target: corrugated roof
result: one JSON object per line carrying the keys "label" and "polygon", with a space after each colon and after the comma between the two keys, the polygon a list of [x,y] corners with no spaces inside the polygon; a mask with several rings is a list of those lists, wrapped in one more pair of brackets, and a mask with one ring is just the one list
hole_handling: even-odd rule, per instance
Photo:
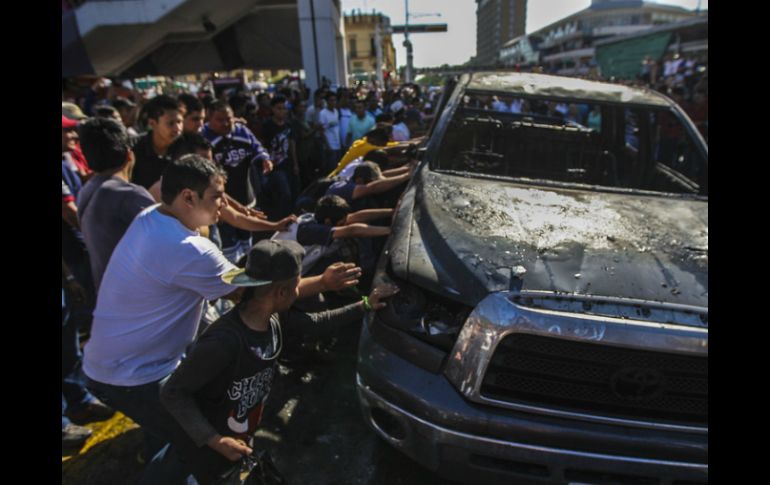
{"label": "corrugated roof", "polygon": [[482,72],[473,74],[467,86],[468,90],[495,91],[503,92],[512,95],[548,97],[554,99],[582,99],[595,101],[658,106],[669,106],[669,101],[663,96],[653,90],[633,88],[626,86],[572,78],[530,73],[519,73]]}

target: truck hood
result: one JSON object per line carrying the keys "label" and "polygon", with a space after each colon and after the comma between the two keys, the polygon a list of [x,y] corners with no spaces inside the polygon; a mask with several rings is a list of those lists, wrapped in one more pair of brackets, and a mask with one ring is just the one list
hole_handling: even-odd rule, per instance
{"label": "truck hood", "polygon": [[708,308],[708,201],[659,196],[556,188],[438,173],[422,167],[406,194],[394,228],[390,248],[392,268],[396,274],[439,294],[474,306],[491,292],[515,289],[624,298]]}

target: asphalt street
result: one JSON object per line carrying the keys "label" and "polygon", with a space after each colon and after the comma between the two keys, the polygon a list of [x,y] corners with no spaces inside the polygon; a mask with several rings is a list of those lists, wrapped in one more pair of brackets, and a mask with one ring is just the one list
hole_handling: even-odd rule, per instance
{"label": "asphalt street", "polygon": [[[269,450],[276,464],[291,484],[336,485],[399,485],[450,484],[433,473],[391,447],[368,428],[362,417],[355,388],[356,349],[359,329],[356,324],[347,328],[336,337],[329,356],[280,364],[279,374],[267,403],[261,428],[257,435],[257,444]],[[141,430],[125,416],[118,414],[107,422],[87,424],[95,433],[79,454],[62,458],[62,484],[109,485],[134,483],[142,468],[136,459],[142,444]]]}

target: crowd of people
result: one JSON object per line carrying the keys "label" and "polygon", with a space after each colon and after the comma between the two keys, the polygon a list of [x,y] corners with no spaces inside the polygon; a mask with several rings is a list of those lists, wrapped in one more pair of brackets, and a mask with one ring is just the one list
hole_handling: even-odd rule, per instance
{"label": "crowd of people", "polygon": [[[601,76],[598,71],[591,71],[587,74],[576,76],[591,80],[622,84],[642,88],[648,88],[669,96],[677,102],[691,118],[706,140],[708,139],[708,60],[701,56],[670,53],[656,60],[646,55],[640,64],[639,71],[635,78],[627,79],[617,79],[613,77]],[[592,109],[583,107],[580,116],[576,116],[577,107],[559,108],[560,116],[569,117],[570,120],[580,120],[582,124],[590,128],[588,114]],[[558,65],[542,66],[517,67],[517,71],[525,71],[549,74],[558,74],[560,69]],[[501,111],[519,112],[521,105],[519,100],[517,105],[504,107],[488,103],[489,108]]]}
{"label": "crowd of people", "polygon": [[[708,69],[707,62],[700,62],[694,58],[681,56],[677,54],[673,54],[662,63],[663,67],[660,77],[654,75],[653,70],[660,71],[659,64],[645,59],[647,64],[643,64],[641,79],[646,82],[654,89],[660,92],[667,93],[681,106],[690,117],[706,140],[708,140]],[[648,78],[646,65],[650,65],[649,76]]]}
{"label": "crowd of people", "polygon": [[[393,208],[415,168],[414,149],[429,125],[437,93],[411,85],[386,91],[364,87],[334,89],[326,84],[312,94],[297,83],[268,92],[201,90],[147,97],[128,88],[119,91],[102,77],[82,95],[62,97],[62,447],[79,450],[92,433],[83,423],[109,418],[117,409],[143,427],[145,448],[138,459],[146,464],[141,483],[182,483],[191,475],[200,483],[215,483],[232,470],[235,462],[255,453],[248,440],[258,426],[274,378],[277,360],[288,353],[311,351],[313,343],[361,319],[365,312],[381,308],[396,289],[371,286],[373,272],[391,223]],[[646,69],[633,84],[647,84],[674,97],[708,137],[707,70],[674,57],[661,74]],[[598,129],[600,113],[591,107],[547,102],[541,108],[549,114]],[[518,113],[536,108],[520,100],[489,98],[484,108]]]}
{"label": "crowd of people", "polygon": [[62,101],[62,448],[78,450],[92,433],[82,424],[110,417],[117,409],[140,425],[144,434],[142,483],[183,483],[193,476],[198,483],[217,483],[246,456],[257,456],[250,443],[274,379],[277,360],[290,351],[296,355],[313,351],[313,344],[336,333],[341,327],[361,321],[365,312],[380,309],[396,288],[371,286],[375,264],[389,232],[394,206],[416,166],[413,147],[425,129],[431,104],[415,85],[388,92],[323,87],[310,96],[290,89],[267,93],[225,92],[216,98],[211,92],[160,94],[146,101],[140,96],[103,96],[105,83],[100,79],[84,97]]}

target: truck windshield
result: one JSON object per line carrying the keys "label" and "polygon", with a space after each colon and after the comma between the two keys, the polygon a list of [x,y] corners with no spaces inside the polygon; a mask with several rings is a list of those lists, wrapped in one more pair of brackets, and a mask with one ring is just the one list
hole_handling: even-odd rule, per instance
{"label": "truck windshield", "polygon": [[603,187],[635,189],[669,193],[707,196],[707,152],[702,141],[691,134],[680,116],[668,108],[630,107],[593,103],[567,103],[559,100],[512,98],[503,96],[475,95],[471,92],[464,97],[462,106],[458,107],[442,140],[438,155],[431,165],[436,169],[526,179],[551,181]]}

